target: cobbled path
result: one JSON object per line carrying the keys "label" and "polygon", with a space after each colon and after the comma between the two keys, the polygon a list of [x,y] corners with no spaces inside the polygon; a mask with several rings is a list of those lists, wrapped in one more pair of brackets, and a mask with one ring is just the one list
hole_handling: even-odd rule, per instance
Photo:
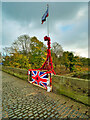
{"label": "cobbled path", "polygon": [[38,87],[28,83],[28,82],[15,77],[3,72],[2,73],[2,119],[7,118],[12,120],[13,119],[28,119],[49,120],[54,119],[56,120],[62,118],[80,118],[89,119],[89,116],[87,115],[88,109],[86,106],[79,103],[75,102],[72,100],[66,97],[61,95],[57,95],[54,93],[47,93],[46,90],[44,90]]}

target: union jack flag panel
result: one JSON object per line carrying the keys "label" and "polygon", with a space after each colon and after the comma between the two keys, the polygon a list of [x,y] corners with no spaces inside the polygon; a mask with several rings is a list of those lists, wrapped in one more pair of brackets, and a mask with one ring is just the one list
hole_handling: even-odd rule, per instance
{"label": "union jack flag panel", "polygon": [[32,83],[34,83],[41,86],[45,87],[47,90],[47,86],[48,74],[46,72],[34,71],[32,71]]}

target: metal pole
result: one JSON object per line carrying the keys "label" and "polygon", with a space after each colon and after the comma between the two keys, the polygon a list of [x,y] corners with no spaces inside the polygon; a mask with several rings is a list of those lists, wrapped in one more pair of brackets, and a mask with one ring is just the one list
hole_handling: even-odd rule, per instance
{"label": "metal pole", "polygon": [[[49,16],[47,19],[47,35],[49,38]],[[48,13],[49,15],[49,4],[47,4]]]}
{"label": "metal pole", "polygon": [[48,18],[47,25],[47,34],[49,38],[49,20]]}
{"label": "metal pole", "polygon": [[[49,16],[47,19],[47,35],[49,38],[49,18],[48,20]],[[49,5],[47,3],[48,15],[49,13]],[[49,56],[48,58],[48,67],[49,65]]]}

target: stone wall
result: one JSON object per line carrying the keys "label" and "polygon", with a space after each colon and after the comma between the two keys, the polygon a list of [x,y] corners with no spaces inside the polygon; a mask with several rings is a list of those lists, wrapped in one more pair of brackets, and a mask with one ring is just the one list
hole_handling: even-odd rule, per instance
{"label": "stone wall", "polygon": [[52,78],[53,91],[56,93],[61,94],[62,94],[76,100],[81,102],[85,104],[89,104],[90,105],[89,101],[90,97],[89,98],[90,94],[89,96],[90,93],[89,84],[90,81],[86,79],[81,79],[72,77],[68,77],[56,75],[55,74]]}
{"label": "stone wall", "polygon": [[4,66],[2,66],[2,71],[6,72],[10,74],[20,78],[24,80],[27,80],[28,78],[27,74],[27,70],[25,69],[15,68]]}
{"label": "stone wall", "polygon": [[70,88],[74,90],[75,91],[82,91],[82,93],[88,93],[88,82],[90,82],[86,79],[82,79],[71,77],[67,77],[58,75],[54,75],[52,80],[56,85],[58,83],[59,86],[62,85],[66,87],[66,88]]}

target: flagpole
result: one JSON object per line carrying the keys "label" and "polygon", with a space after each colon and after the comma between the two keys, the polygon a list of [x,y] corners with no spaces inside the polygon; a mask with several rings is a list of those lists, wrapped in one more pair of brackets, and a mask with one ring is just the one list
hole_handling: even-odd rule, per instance
{"label": "flagpole", "polygon": [[[49,19],[47,19],[47,35],[49,38]],[[49,5],[47,3],[48,14],[49,16]],[[49,65],[49,56],[48,58],[48,67]],[[49,18],[49,17],[48,16],[48,18]]]}
{"label": "flagpole", "polygon": [[[47,23],[47,35],[49,38],[49,18],[48,16]],[[49,15],[49,4],[47,4],[48,12]]]}
{"label": "flagpole", "polygon": [[[47,34],[49,38],[49,19],[47,20]],[[48,17],[49,18],[49,17]]]}

